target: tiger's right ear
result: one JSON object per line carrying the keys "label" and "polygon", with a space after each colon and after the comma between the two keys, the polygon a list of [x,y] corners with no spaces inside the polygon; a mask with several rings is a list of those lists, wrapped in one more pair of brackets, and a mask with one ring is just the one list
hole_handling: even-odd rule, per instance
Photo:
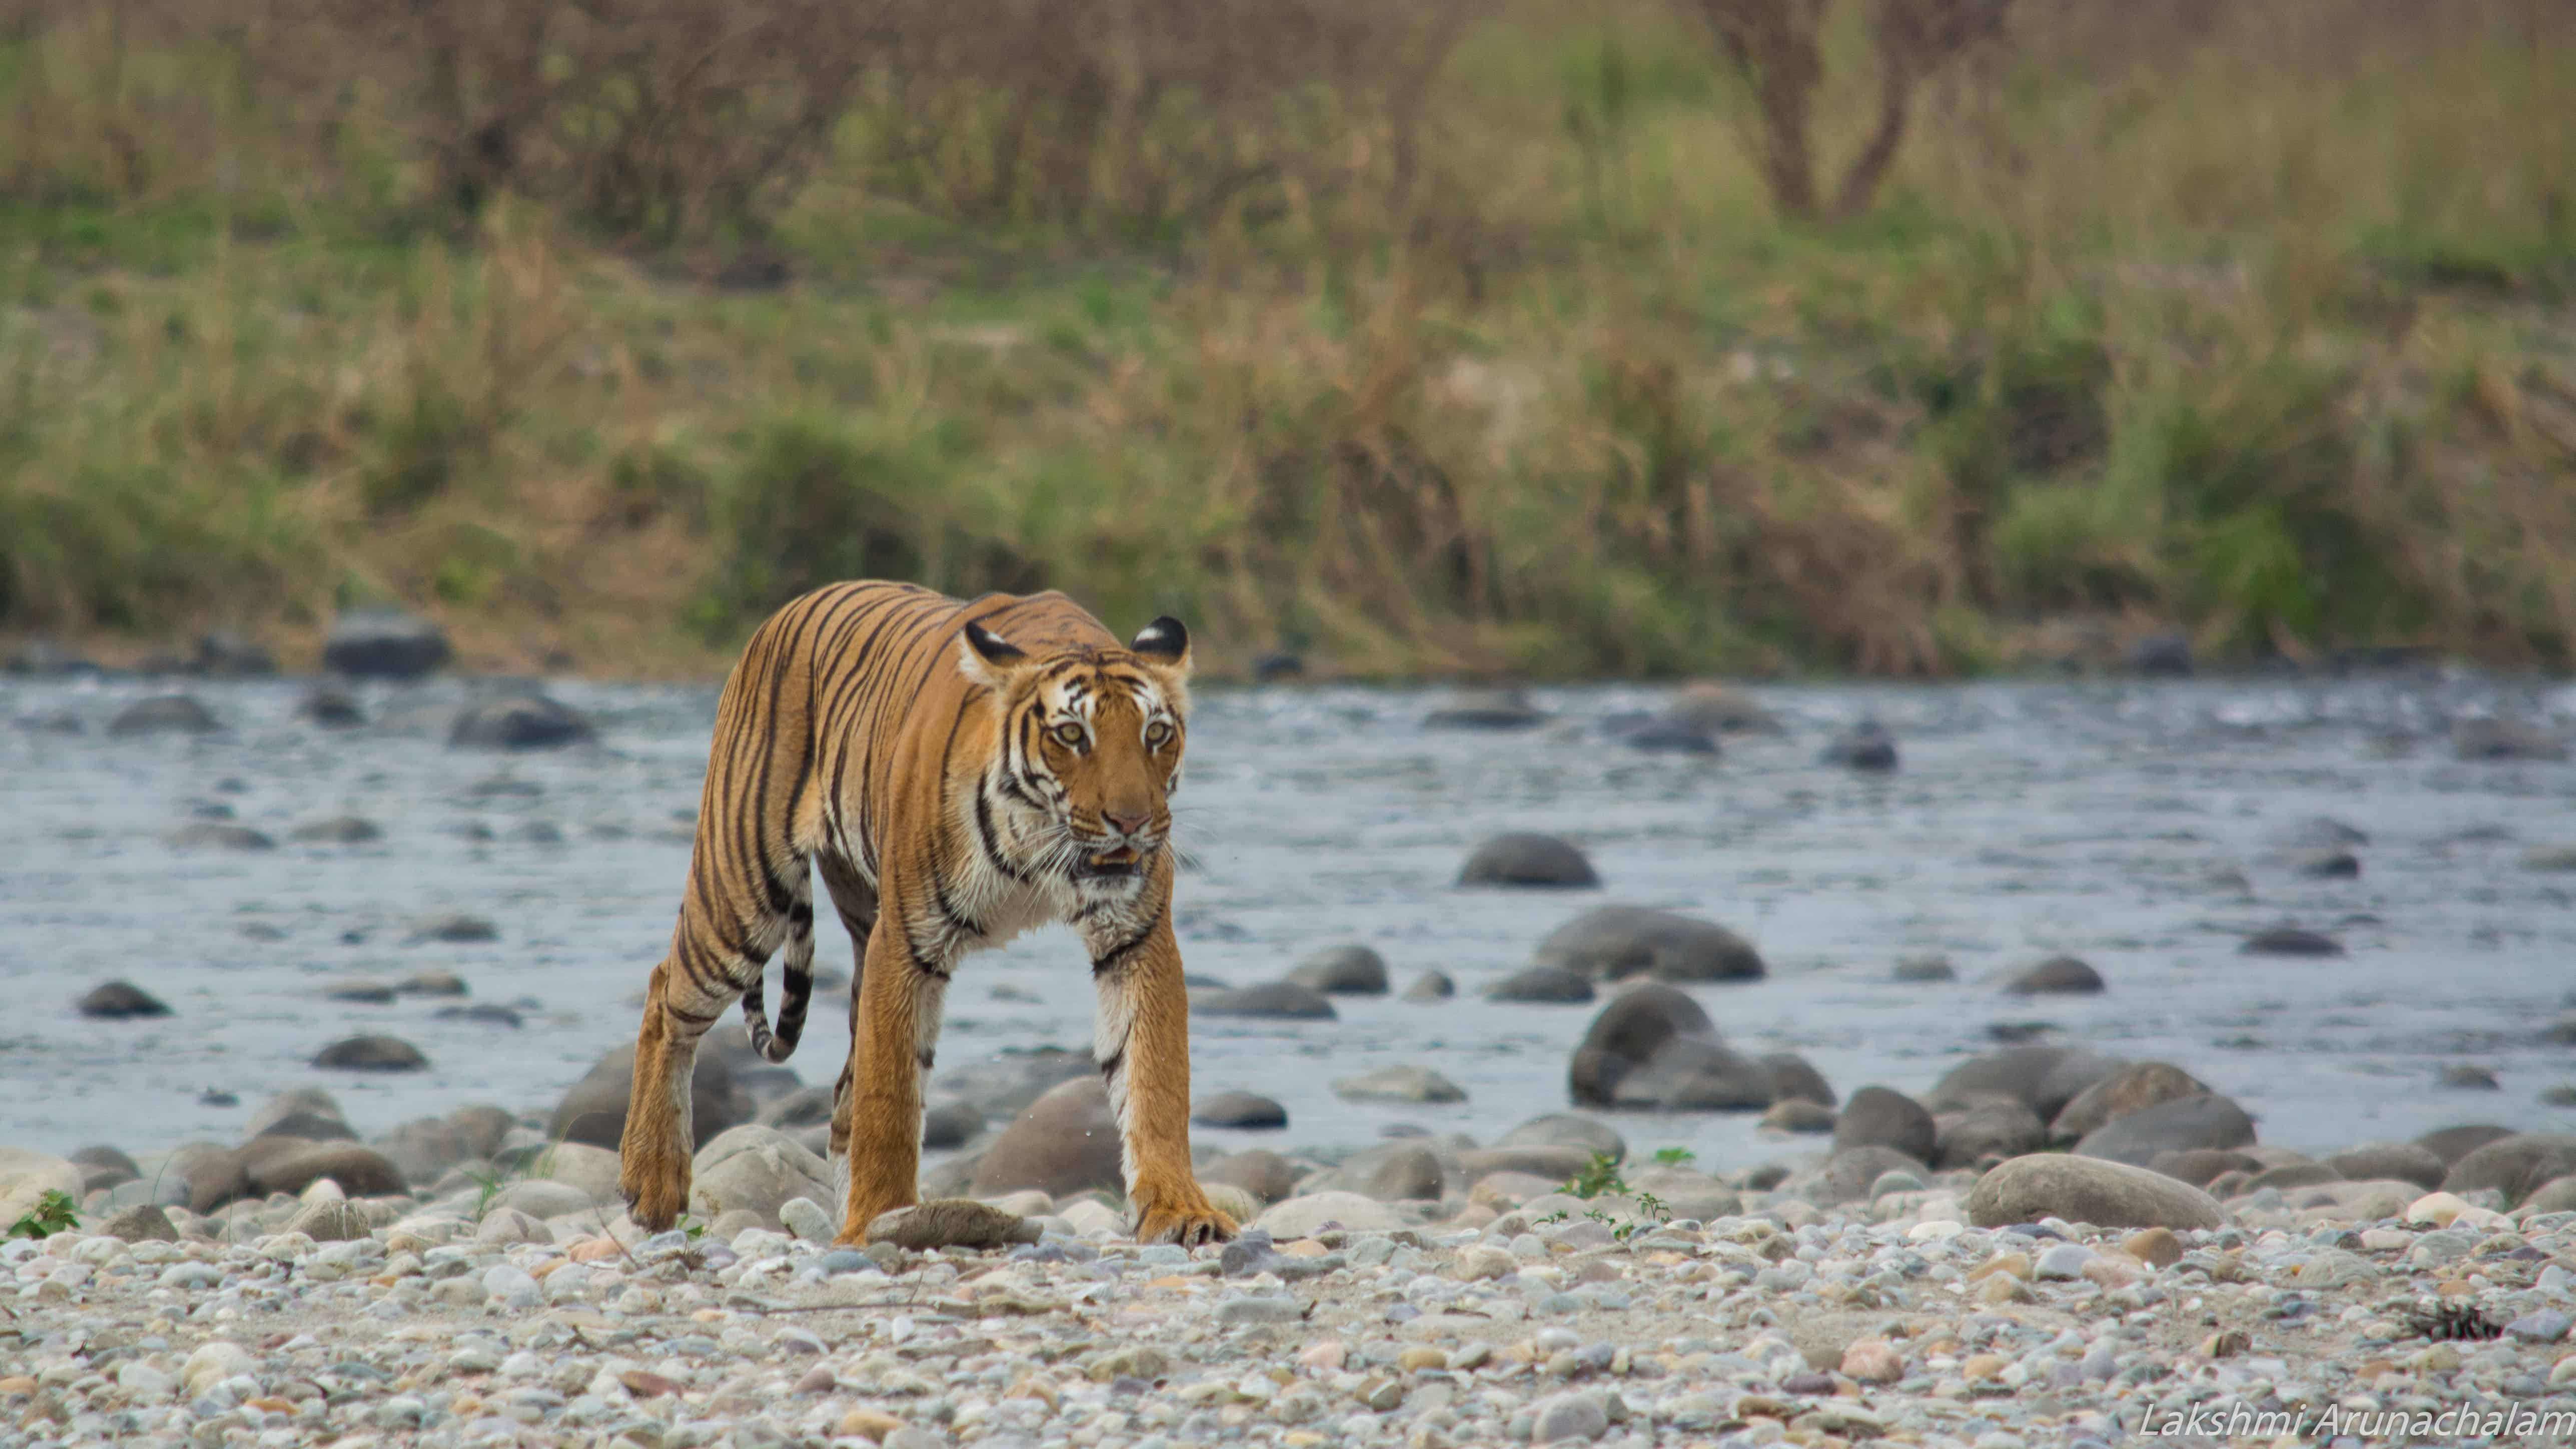
{"label": "tiger's right ear", "polygon": [[978,622],[970,620],[963,627],[959,657],[960,669],[975,683],[997,690],[1003,688],[1007,676],[1028,658],[1024,652]]}

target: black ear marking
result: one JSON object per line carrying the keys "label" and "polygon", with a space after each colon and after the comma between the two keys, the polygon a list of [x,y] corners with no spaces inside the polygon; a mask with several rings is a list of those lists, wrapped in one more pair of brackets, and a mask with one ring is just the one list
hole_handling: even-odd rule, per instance
{"label": "black ear marking", "polygon": [[987,663],[999,666],[1015,663],[1026,658],[1024,652],[978,622],[970,620],[964,624],[963,634],[970,647]]}
{"label": "black ear marking", "polygon": [[1131,650],[1137,654],[1178,661],[1188,650],[1188,632],[1180,621],[1169,616],[1157,617],[1137,633],[1131,643]]}

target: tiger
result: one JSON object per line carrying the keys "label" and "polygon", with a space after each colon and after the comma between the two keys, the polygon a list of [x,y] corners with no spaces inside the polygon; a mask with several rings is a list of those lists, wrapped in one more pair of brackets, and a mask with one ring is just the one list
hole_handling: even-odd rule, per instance
{"label": "tiger", "polygon": [[[1118,1126],[1131,1232],[1141,1241],[1193,1246],[1232,1238],[1239,1225],[1209,1202],[1191,1165],[1188,999],[1170,911],[1175,868],[1170,797],[1179,784],[1189,716],[1190,638],[1180,621],[1160,616],[1125,643],[1061,592],[956,599],[914,584],[868,581],[829,585],[791,601],[753,632],[720,697],[685,890],[669,952],[650,974],[620,1150],[620,1187],[636,1223],[654,1232],[672,1227],[688,1205],[692,1165],[691,1078],[700,1040],[736,998],[757,1054],[780,1063],[796,1049],[813,987],[813,876],[819,874],[858,957],[850,995],[851,1048],[835,1085],[829,1147],[842,1198],[838,1244],[860,1245],[879,1214],[916,1203],[925,1073],[932,1070],[945,993],[962,959],[1046,922],[1067,922],[1087,948],[1096,994],[1094,1053]],[[783,993],[774,1028],[762,1002],[765,963],[784,946]]]}

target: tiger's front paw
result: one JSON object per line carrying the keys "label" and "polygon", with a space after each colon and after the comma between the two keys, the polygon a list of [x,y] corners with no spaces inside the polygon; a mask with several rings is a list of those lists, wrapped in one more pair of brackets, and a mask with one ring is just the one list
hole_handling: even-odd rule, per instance
{"label": "tiger's front paw", "polygon": [[1138,1242],[1148,1244],[1176,1244],[1186,1248],[1233,1239],[1240,1227],[1233,1218],[1211,1205],[1193,1181],[1180,1190],[1144,1191],[1137,1194],[1138,1206],[1134,1236]]}
{"label": "tiger's front paw", "polygon": [[619,1186],[634,1221],[651,1232],[661,1232],[673,1227],[687,1209],[692,1179],[692,1156],[674,1141],[657,1140],[655,1134],[630,1130],[621,1145]]}

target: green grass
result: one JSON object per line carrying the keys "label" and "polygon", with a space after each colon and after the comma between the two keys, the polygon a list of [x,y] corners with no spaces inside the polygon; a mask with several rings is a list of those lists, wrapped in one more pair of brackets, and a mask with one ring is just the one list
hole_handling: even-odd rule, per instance
{"label": "green grass", "polygon": [[[217,624],[260,632],[291,658],[349,601],[392,598],[438,613],[474,659],[703,675],[788,594],[832,577],[891,573],[954,590],[1061,586],[1118,624],[1169,611],[1190,619],[1214,671],[1293,638],[1328,672],[1597,676],[1798,669],[1922,675],[2012,667],[2046,656],[2066,619],[2183,630],[2236,656],[2404,641],[2516,666],[2575,664],[2576,184],[2567,129],[2530,123],[2576,83],[2567,27],[2476,4],[2399,21],[2286,1],[2240,7],[2223,42],[2191,43],[2117,8],[2069,7],[1927,99],[1889,185],[1865,215],[1827,226],[1778,222],[1743,146],[1741,96],[1686,9],[1637,0],[1572,18],[1499,5],[1424,80],[1413,190],[1394,200],[1389,113],[1361,87],[1258,89],[1259,117],[1157,111],[1084,171],[1000,173],[998,93],[943,92],[977,123],[904,160],[899,122],[863,97],[820,157],[756,217],[625,233],[570,185],[449,212],[390,80],[320,93],[246,83],[256,68],[232,40],[109,31],[82,20],[0,44],[0,113],[48,118],[0,167],[0,635],[49,632],[136,654]],[[1269,168],[1220,208],[1173,212],[1133,167],[1221,164],[1225,126]],[[1838,37],[1819,149],[1847,155],[1871,80]],[[724,280],[765,247],[789,280],[771,291]]]}

